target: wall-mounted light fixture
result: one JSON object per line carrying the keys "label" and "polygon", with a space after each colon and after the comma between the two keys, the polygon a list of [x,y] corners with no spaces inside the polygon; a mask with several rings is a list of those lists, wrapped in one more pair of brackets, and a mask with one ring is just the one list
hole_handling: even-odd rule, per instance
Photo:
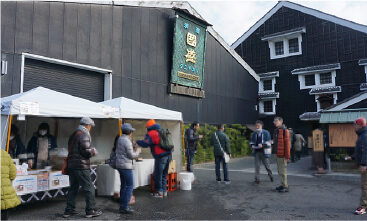
{"label": "wall-mounted light fixture", "polygon": [[3,60],[2,62],[1,60],[1,75],[3,75],[7,74],[7,66],[8,62]]}

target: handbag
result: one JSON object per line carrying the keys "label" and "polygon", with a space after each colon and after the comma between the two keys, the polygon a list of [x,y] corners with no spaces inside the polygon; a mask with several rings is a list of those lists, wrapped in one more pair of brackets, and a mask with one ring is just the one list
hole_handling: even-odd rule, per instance
{"label": "handbag", "polygon": [[67,162],[71,149],[73,146],[73,144],[77,135],[80,133],[83,133],[80,131],[78,131],[74,136],[70,146],[69,147],[68,155],[67,156],[64,160],[63,167],[62,165],[62,170],[61,170],[63,175],[69,175],[68,170]]}
{"label": "handbag", "polygon": [[225,163],[229,163],[230,159],[229,155],[224,151],[219,140],[217,135],[215,131],[215,135],[221,149],[223,153],[224,157]]}

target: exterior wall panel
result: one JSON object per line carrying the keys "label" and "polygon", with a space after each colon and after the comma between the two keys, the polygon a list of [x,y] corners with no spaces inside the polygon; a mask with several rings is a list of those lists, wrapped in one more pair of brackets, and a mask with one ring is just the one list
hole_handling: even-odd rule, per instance
{"label": "exterior wall panel", "polygon": [[[176,12],[170,9],[71,3],[49,2],[6,2],[1,5],[3,13],[7,9],[14,10],[16,14],[8,13],[8,17],[2,23],[2,37],[10,42],[13,38],[15,49],[11,46],[2,48],[2,54],[6,54],[8,59],[15,62],[9,62],[8,67],[11,73],[3,77],[2,86],[7,82],[11,84],[11,89],[2,87],[2,96],[18,93],[20,89],[21,53],[25,52],[64,60],[112,70],[112,98],[122,96],[161,107],[183,112],[184,122],[191,122],[198,119],[201,123],[239,123],[243,124],[252,123],[256,120],[258,115],[255,109],[257,98],[257,82],[214,37],[208,34],[205,62],[204,87],[206,97],[202,99],[186,96],[168,94],[172,59],[174,19],[168,18]],[[5,34],[4,30],[11,30]]]}

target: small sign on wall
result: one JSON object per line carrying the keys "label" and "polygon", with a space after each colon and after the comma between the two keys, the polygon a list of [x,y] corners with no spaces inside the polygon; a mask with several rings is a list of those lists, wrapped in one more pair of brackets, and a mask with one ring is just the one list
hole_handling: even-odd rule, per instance
{"label": "small sign on wall", "polygon": [[330,147],[355,147],[357,139],[357,135],[353,126],[353,124],[329,124],[329,143]]}

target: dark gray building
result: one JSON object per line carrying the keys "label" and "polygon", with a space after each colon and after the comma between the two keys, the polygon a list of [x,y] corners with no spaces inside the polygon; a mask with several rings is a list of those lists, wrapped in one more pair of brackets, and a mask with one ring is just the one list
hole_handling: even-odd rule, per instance
{"label": "dark gray building", "polygon": [[[87,1],[63,2],[31,1],[29,2],[1,2],[1,58],[2,62],[1,93],[2,97],[25,91],[40,86],[99,102],[108,99],[122,96],[160,107],[182,112],[185,122],[198,120],[202,123],[235,123],[246,124],[251,123],[259,117],[256,108],[259,77],[246,63],[187,2],[109,2]],[[206,35],[205,65],[203,69],[202,88],[181,87],[186,95],[171,93],[171,87],[180,87],[180,85],[172,84],[171,73],[173,61],[174,31],[177,15],[182,15],[196,24],[207,24]],[[206,97],[190,96],[191,92],[198,93]]]}
{"label": "dark gray building", "polygon": [[[273,118],[277,115],[282,116],[287,126],[301,130],[304,135],[311,136],[311,131],[321,126],[319,123],[321,111],[346,100],[367,89],[367,26],[355,23],[320,11],[287,1],[279,1],[276,5],[237,40],[232,46],[248,63],[259,75],[259,112],[264,121],[267,128],[273,128]],[[366,103],[355,103],[355,108],[367,108]]]}

